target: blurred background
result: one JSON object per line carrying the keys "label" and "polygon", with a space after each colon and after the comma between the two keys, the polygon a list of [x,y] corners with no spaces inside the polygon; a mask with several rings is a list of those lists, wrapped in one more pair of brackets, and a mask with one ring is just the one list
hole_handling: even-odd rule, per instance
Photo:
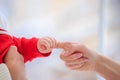
{"label": "blurred background", "polygon": [[[77,42],[84,43],[95,49],[99,51],[103,54],[108,56],[112,58],[118,62],[120,62],[120,34],[120,0],[0,0],[0,9],[5,15],[8,21],[10,33],[18,37],[22,37],[23,36],[29,38],[34,36],[35,37],[51,36],[56,38],[57,40],[62,41],[72,41]],[[103,80],[94,73],[88,72],[81,72],[69,70],[60,59],[59,56],[62,51],[61,49],[57,50],[55,49],[50,57],[46,58],[42,58],[33,60],[33,62],[30,62],[26,63],[26,67],[29,80]]]}

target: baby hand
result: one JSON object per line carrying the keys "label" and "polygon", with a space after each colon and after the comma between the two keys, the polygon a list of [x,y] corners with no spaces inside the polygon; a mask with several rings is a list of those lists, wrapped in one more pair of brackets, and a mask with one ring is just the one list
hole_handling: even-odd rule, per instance
{"label": "baby hand", "polygon": [[37,45],[40,52],[43,53],[47,53],[52,51],[52,49],[56,47],[57,42],[54,38],[50,37],[43,37],[38,41],[38,45]]}

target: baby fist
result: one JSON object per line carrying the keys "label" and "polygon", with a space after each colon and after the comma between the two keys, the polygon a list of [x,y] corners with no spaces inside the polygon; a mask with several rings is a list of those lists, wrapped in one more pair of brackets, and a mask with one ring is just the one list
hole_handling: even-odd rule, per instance
{"label": "baby fist", "polygon": [[57,43],[55,39],[51,37],[42,37],[38,42],[38,48],[41,53],[46,53],[51,52],[53,48],[55,48]]}

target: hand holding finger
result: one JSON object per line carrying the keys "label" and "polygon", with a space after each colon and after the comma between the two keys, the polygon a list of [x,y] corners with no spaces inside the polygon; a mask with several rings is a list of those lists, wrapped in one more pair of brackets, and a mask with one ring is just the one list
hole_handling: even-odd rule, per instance
{"label": "hand holding finger", "polygon": [[52,50],[56,45],[56,40],[54,38],[50,37],[44,37],[39,40],[38,48],[39,46],[39,51],[42,53],[47,53],[52,51]]}

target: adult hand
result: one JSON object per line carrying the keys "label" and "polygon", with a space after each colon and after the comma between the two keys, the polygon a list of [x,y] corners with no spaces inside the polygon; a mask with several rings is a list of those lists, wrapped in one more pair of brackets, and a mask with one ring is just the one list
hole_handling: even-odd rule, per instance
{"label": "adult hand", "polygon": [[65,43],[61,43],[62,47],[65,51],[60,55],[60,58],[65,62],[66,66],[74,70],[89,71],[95,71],[95,69],[97,66],[98,59],[98,55],[97,52],[89,48],[85,45],[83,44],[77,43],[63,42]]}

